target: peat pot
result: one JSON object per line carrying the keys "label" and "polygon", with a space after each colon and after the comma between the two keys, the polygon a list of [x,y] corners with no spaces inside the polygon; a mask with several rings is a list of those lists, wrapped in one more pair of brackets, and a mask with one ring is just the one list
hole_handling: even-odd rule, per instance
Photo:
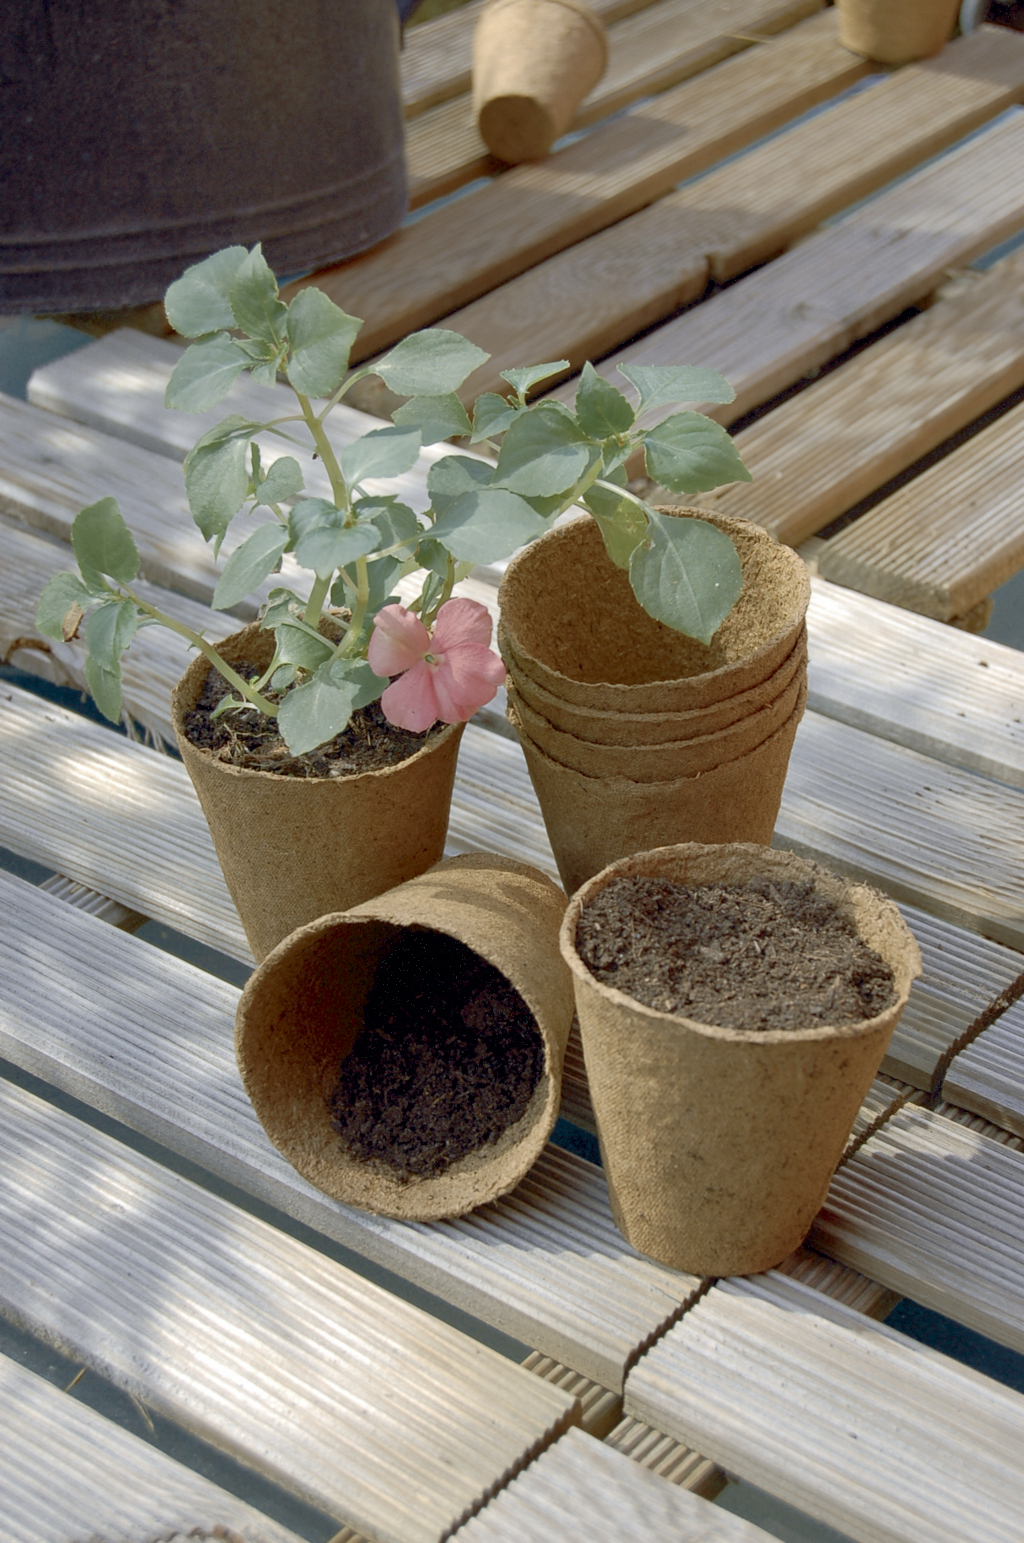
{"label": "peat pot", "polygon": [[51,5],[25,0],[0,7],[0,56],[4,81],[0,105],[0,313],[113,309],[156,302],[184,268],[228,245],[260,242],[274,271],[293,275],[345,258],[380,241],[399,225],[406,208],[402,114],[398,80],[398,16],[393,0],[177,0]]}
{"label": "peat pot", "polygon": [[939,53],[952,36],[960,8],[960,0],[836,0],[839,25],[839,41],[842,46],[861,56],[891,65],[898,65]]}
{"label": "peat pot", "polygon": [[[237,1013],[236,1050],[244,1086],[271,1141],[307,1180],[336,1199],[376,1213],[411,1220],[428,1220],[461,1214],[513,1189],[539,1156],[558,1115],[563,1057],[573,1015],[572,982],[557,945],[566,897],[548,878],[525,864],[491,854],[472,854],[444,861],[425,874],[343,914],[327,915],[293,933],[271,953],[246,984]],[[427,930],[456,939],[497,969],[516,990],[534,1016],[543,1044],[543,1071],[523,1115],[493,1142],[461,1157],[442,1174],[409,1179],[376,1162],[356,1161],[331,1123],[329,1103],[341,1065],[362,1029],[365,1004],[378,974],[404,933]]]}
{"label": "peat pot", "polygon": [[[211,665],[202,654],[193,661],[172,695],[172,720],[179,749],[206,816],[223,873],[256,961],[262,960],[289,933],[324,914],[350,908],[425,871],[443,857],[459,743],[465,724],[451,724],[425,742],[423,749],[395,766],[347,777],[299,778],[232,766],[186,739],[183,720],[201,695]],[[246,659],[269,665],[274,635],[252,626],[217,645],[228,664]]]}
{"label": "peat pot", "polygon": [[[825,1196],[861,1104],[880,1065],[921,963],[917,944],[894,904],[866,886],[845,880],[792,853],[743,844],[720,847],[685,843],[632,856],[605,869],[574,895],[561,928],[561,950],[572,972],[586,1065],[613,1214],[629,1244],[663,1263],[694,1274],[716,1276],[752,1273],[776,1266],[803,1240]],[[744,883],[764,876],[813,884],[850,920],[861,939],[882,957],[894,972],[896,1001],[878,1016],[841,1028],[821,1023],[793,1030],[749,1031],[698,1022],[652,1009],[595,979],[576,952],[577,928],[582,910],[614,877],[656,876],[681,884]]]}

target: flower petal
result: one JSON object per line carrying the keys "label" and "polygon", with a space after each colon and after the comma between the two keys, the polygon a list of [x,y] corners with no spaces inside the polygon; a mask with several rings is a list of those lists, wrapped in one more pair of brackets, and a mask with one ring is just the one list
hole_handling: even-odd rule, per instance
{"label": "flower petal", "polygon": [[377,613],[367,651],[367,659],[372,670],[379,676],[393,676],[409,669],[424,658],[431,646],[428,632],[420,618],[400,605],[394,604],[383,608]]}
{"label": "flower petal", "polygon": [[481,645],[486,648],[490,644],[492,632],[492,619],[486,607],[479,603],[465,598],[456,598],[446,602],[438,611],[433,632],[431,653],[447,653],[453,648],[468,645]]}
{"label": "flower petal", "polygon": [[435,688],[435,670],[421,659],[384,690],[380,699],[382,710],[388,721],[397,727],[416,732],[425,732],[441,715]]}
{"label": "flower petal", "polygon": [[468,720],[481,707],[492,699],[505,677],[504,665],[499,657],[484,646],[466,643],[449,650],[433,671],[433,684],[440,719],[448,723]]}

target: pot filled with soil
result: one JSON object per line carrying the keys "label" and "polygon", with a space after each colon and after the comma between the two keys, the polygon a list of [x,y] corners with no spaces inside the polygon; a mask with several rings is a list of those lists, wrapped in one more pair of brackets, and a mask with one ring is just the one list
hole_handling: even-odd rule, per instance
{"label": "pot filled with soil", "polygon": [[836,0],[839,25],[839,41],[843,47],[864,57],[891,65],[898,65],[938,54],[952,36],[960,8],[960,0]]}
{"label": "pot filled with soil", "polygon": [[566,897],[550,880],[525,864],[486,853],[451,859],[393,890],[344,914],[325,916],[292,934],[265,960],[246,986],[237,1011],[236,1050],[245,1089],[271,1141],[306,1179],[338,1200],[393,1217],[427,1220],[460,1214],[512,1190],[539,1155],[558,1115],[563,1055],[573,1015],[572,983],[557,944]]}
{"label": "pot filled with soil", "polygon": [[743,844],[719,847],[685,844],[635,855],[606,868],[575,894],[563,922],[560,945],[573,977],[586,1064],[615,1221],[632,1246],[677,1269],[714,1276],[757,1272],[777,1265],[801,1242],[822,1202],[864,1096],[876,1074],[921,963],[917,945],[895,905],[866,886],[845,880],[792,853]]}
{"label": "pot filled with soil", "polygon": [[[202,655],[194,660],[172,694],[172,718],[178,747],[202,805],[226,881],[257,963],[295,929],[329,912],[344,910],[424,872],[443,856],[459,744],[464,724],[437,724],[422,734],[399,729],[385,721],[378,702],[356,713],[347,729],[327,744],[302,756],[290,756],[273,721],[254,710],[210,719],[227,686]],[[273,634],[253,625],[218,645],[221,656],[249,680],[262,676],[273,654]]]}

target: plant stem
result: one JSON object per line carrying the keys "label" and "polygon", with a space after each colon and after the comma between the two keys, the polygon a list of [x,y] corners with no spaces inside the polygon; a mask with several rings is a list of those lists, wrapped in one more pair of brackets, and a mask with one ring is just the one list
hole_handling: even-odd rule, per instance
{"label": "plant stem", "polygon": [[336,651],[336,655],[347,658],[355,654],[360,643],[369,601],[369,582],[368,567],[365,557],[358,559],[356,563],[357,581],[355,604],[347,633]]}
{"label": "plant stem", "polygon": [[447,554],[448,570],[442,589],[436,602],[431,608],[428,614],[420,616],[427,629],[431,628],[441,607],[450,599],[456,579],[456,570],[454,561],[451,554]]}
{"label": "plant stem", "polygon": [[331,575],[324,578],[316,578],[308,599],[303,618],[307,625],[316,629],[322,612],[323,606],[331,586]]}
{"label": "plant stem", "polygon": [[268,717],[277,718],[278,707],[267,700],[249,683],[244,680],[218,653],[213,645],[201,635],[185,624],[162,612],[136,595],[126,583],[121,589],[138,608],[165,627],[183,637],[200,650],[214,668],[249,702]]}
{"label": "plant stem", "polygon": [[346,524],[352,523],[351,505],[347,489],[341,469],[333,448],[320,420],[313,412],[309,399],[301,393],[295,392],[300,405],[304,419],[312,435],[321,459],[328,474],[336,506],[345,509],[349,515]]}

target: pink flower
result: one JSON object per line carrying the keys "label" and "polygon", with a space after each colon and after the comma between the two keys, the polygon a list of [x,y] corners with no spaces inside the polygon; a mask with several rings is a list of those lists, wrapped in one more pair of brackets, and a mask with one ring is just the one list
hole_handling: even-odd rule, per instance
{"label": "pink flower", "polygon": [[490,615],[483,605],[467,599],[452,599],[439,608],[432,637],[418,617],[398,604],[384,607],[376,616],[366,658],[377,676],[401,676],[384,690],[380,701],[387,720],[398,727],[418,732],[426,731],[437,719],[447,723],[465,721],[493,697],[505,678],[501,659],[489,649],[492,627]]}

